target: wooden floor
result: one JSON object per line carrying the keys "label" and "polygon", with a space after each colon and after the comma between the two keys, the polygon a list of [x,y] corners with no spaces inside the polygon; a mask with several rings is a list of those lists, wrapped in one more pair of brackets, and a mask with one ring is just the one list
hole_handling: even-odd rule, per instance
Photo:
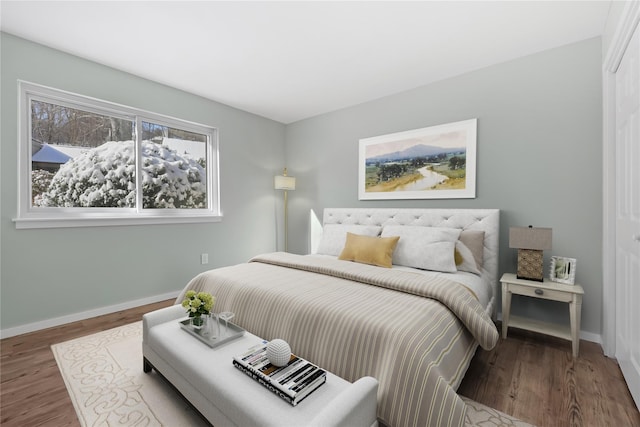
{"label": "wooden floor", "polygon": [[508,339],[502,340],[490,353],[479,348],[458,391],[462,395],[540,427],[588,426],[599,427],[640,427],[640,415],[629,392],[616,361],[604,356],[599,344],[581,340],[579,358],[573,359],[570,341],[509,328]]}
{"label": "wooden floor", "polygon": [[141,320],[143,314],[172,304],[174,299],[153,304],[27,334],[0,340],[0,423],[1,427],[70,426],[79,427],[80,425],[50,347],[54,344]]}
{"label": "wooden floor", "polygon": [[[640,414],[634,405],[616,362],[603,356],[599,345],[582,340],[579,359],[572,359],[570,342],[528,333],[509,331],[509,339],[500,341],[497,347],[489,352],[479,349],[459,390],[460,394],[541,427],[582,426],[640,426]],[[173,304],[173,300],[162,302],[7,339],[0,341],[0,423],[3,427],[80,426],[49,345],[140,320],[143,313]]]}

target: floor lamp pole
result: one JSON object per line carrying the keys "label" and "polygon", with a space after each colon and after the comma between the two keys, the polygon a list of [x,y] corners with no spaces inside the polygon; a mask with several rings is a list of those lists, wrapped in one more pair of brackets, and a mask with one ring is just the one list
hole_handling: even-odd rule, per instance
{"label": "floor lamp pole", "polygon": [[288,252],[288,191],[284,189],[284,242],[284,246],[285,252]]}

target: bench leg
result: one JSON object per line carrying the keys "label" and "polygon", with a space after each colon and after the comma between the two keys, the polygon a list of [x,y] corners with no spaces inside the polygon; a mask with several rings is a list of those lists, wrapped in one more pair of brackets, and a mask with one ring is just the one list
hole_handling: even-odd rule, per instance
{"label": "bench leg", "polygon": [[143,357],[143,371],[144,373],[148,373],[152,371],[154,368],[152,364],[150,363],[146,357]]}

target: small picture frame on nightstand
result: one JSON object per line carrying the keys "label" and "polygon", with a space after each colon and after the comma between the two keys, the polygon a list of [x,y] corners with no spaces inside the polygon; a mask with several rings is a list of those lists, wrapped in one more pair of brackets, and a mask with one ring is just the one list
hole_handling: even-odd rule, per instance
{"label": "small picture frame on nightstand", "polygon": [[556,282],[560,283],[573,285],[575,283],[575,279],[576,259],[556,256],[552,256],[551,259],[550,276],[550,280]]}

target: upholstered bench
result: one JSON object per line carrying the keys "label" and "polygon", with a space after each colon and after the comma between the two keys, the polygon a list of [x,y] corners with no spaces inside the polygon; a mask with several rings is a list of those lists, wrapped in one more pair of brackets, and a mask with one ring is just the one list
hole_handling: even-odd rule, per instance
{"label": "upholstered bench", "polygon": [[261,338],[247,332],[241,337],[215,348],[211,348],[181,328],[179,320],[186,317],[183,307],[176,305],[143,315],[143,352],[145,373],[156,368],[214,427],[233,426],[377,426],[376,411],[376,398],[378,383],[374,378],[364,377],[353,383],[327,372],[327,382],[294,407],[266,389],[233,366],[232,357],[262,342]]}

